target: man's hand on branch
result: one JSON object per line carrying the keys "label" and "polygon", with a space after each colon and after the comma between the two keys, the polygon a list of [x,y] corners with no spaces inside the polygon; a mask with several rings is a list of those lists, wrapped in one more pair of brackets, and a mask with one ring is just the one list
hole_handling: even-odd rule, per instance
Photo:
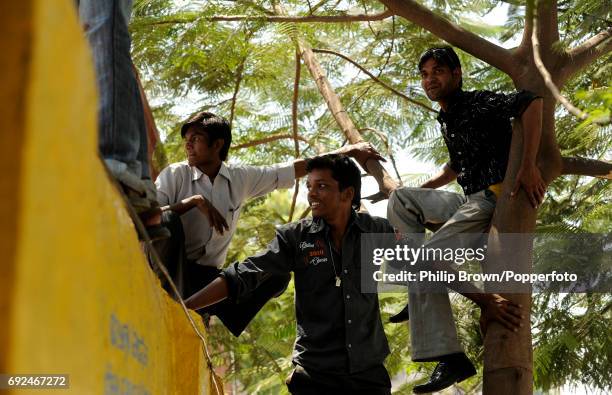
{"label": "man's hand on branch", "polygon": [[336,153],[346,155],[353,158],[365,169],[366,169],[365,163],[370,160],[375,160],[386,161],[381,155],[373,146],[370,142],[361,142],[354,144],[348,145],[337,150]]}
{"label": "man's hand on branch", "polygon": [[522,165],[517,174],[514,187],[511,193],[511,197],[515,197],[518,192],[521,185],[525,191],[530,202],[535,209],[541,204],[544,199],[546,189],[546,185],[537,166],[533,165]]}
{"label": "man's hand on branch", "polygon": [[480,325],[483,336],[486,332],[487,328],[491,321],[496,321],[500,323],[509,330],[516,332],[523,325],[521,321],[524,317],[521,310],[522,306],[508,300],[497,294],[485,294],[485,297],[483,301],[479,303],[481,310]]}

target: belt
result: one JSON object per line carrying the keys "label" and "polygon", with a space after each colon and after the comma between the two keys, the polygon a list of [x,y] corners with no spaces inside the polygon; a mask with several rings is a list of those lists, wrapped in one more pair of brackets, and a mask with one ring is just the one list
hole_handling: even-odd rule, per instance
{"label": "belt", "polygon": [[495,194],[496,198],[499,198],[500,194],[501,196],[502,188],[502,182],[488,186],[487,189],[491,191]]}

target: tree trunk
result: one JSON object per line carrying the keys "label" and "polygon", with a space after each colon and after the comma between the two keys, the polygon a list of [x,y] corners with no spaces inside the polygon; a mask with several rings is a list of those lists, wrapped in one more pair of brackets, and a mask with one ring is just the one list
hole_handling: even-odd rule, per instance
{"label": "tree trunk", "polygon": [[[543,97],[542,131],[537,164],[547,185],[562,173],[566,174],[573,170],[585,174],[605,176],[612,174],[610,163],[566,158],[562,161],[556,140],[554,112],[556,103],[546,86],[534,60],[533,37],[539,41],[538,51],[543,65],[550,71],[553,82],[560,88],[569,77],[612,48],[611,29],[600,33],[573,49],[561,52],[553,50],[553,46],[559,39],[556,1],[528,1],[522,42],[516,50],[504,49],[448,21],[412,0],[379,0],[390,10],[506,73],[511,77],[517,89],[527,89]],[[515,122],[508,167],[492,223],[489,239],[488,259],[485,270],[492,273],[510,269],[516,272],[530,272],[532,265],[532,243],[528,237],[522,237],[515,243],[502,242],[500,235],[513,233],[532,234],[535,228],[536,210],[532,208],[522,190],[514,199],[509,198],[522,157],[523,143],[522,131],[519,124]],[[509,299],[522,305],[526,313],[523,328],[514,334],[498,324],[492,324],[486,334],[485,342],[483,394],[531,394],[533,390],[530,318],[531,298],[530,293],[503,294]]]}

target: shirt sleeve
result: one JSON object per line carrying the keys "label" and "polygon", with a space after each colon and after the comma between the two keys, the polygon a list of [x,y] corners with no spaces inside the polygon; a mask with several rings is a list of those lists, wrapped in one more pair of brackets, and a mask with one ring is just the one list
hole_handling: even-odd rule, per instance
{"label": "shirt sleeve", "polygon": [[446,164],[449,168],[453,170],[456,174],[460,174],[461,172],[459,164],[454,160],[452,159],[450,159]]}
{"label": "shirt sleeve", "polygon": [[289,188],[293,186],[295,179],[295,171],[293,163],[288,164],[256,167],[254,166],[247,166],[237,169],[240,171],[245,193],[245,198],[250,198],[264,195],[276,189],[280,189]]}
{"label": "shirt sleeve", "polygon": [[161,207],[175,203],[176,203],[177,185],[182,182],[182,178],[178,170],[169,166],[162,170],[155,181],[157,192],[157,199]]}
{"label": "shirt sleeve", "polygon": [[495,93],[488,91],[482,91],[479,98],[479,105],[497,116],[501,116],[509,118],[516,118],[520,117],[532,101],[540,97],[530,91],[524,90],[508,94]]}
{"label": "shirt sleeve", "polygon": [[294,253],[293,244],[290,239],[290,230],[277,230],[275,238],[269,244],[267,250],[247,259],[240,263],[234,263],[221,272],[221,276],[225,278],[227,282],[229,291],[229,298],[239,303],[243,297],[248,295],[261,284],[264,280],[273,275],[288,275],[294,268]]}

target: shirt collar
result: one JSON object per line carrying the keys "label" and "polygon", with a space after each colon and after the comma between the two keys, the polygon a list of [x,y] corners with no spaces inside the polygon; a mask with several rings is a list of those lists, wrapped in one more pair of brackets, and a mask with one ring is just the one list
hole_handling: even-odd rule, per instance
{"label": "shirt collar", "polygon": [[[218,175],[222,175],[223,176],[229,181],[231,181],[231,177],[228,169],[224,162],[222,162],[219,170]],[[199,169],[195,166],[191,166],[192,177],[192,181],[196,181],[200,179],[203,175],[204,173]]]}
{"label": "shirt collar", "polygon": [[[318,233],[323,231],[327,229],[328,227],[327,223],[321,218],[317,218],[313,217],[308,230],[309,233]],[[353,224],[356,226],[363,232],[367,232],[367,228],[364,223],[362,218],[353,210],[351,210],[351,218],[349,219],[349,223],[347,227],[347,232]]]}

